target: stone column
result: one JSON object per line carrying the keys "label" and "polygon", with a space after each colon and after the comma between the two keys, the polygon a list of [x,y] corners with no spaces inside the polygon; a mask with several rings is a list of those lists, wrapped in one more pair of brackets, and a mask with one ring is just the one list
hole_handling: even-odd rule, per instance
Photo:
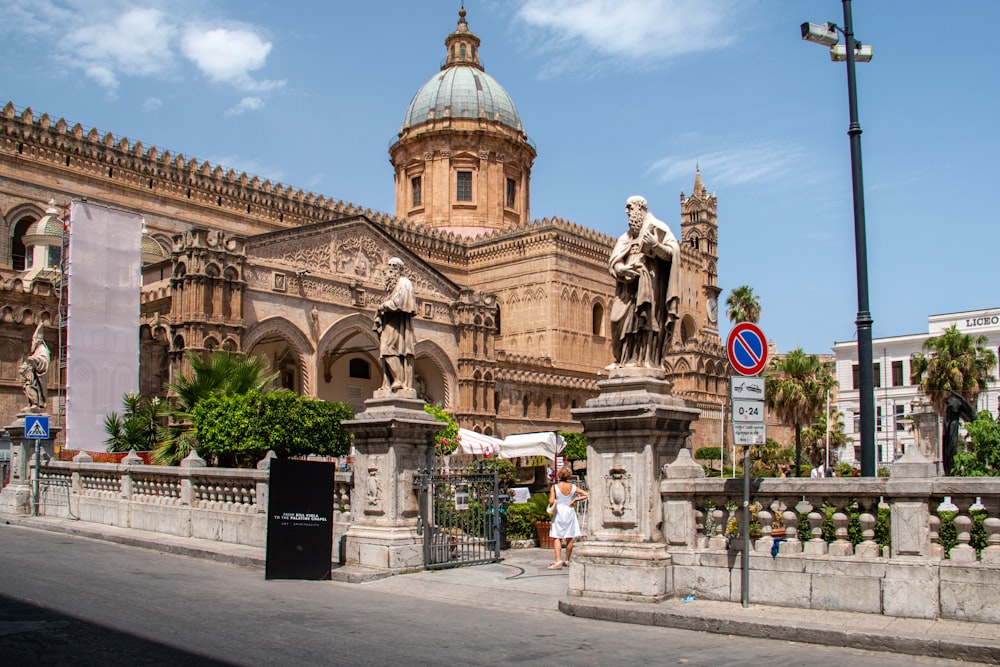
{"label": "stone column", "polygon": [[919,397],[912,402],[911,409],[912,427],[916,444],[924,458],[928,459],[938,465],[938,469],[940,473],[941,451],[941,428],[939,415],[933,409],[925,398]]}
{"label": "stone column", "polygon": [[690,433],[690,424],[698,418],[699,412],[671,394],[672,386],[661,370],[618,368],[605,380],[598,383],[600,394],[572,413],[582,422],[588,445],[587,460],[590,501],[585,537],[575,549],[568,590],[569,595],[656,602],[673,593],[672,562],[665,543],[660,485],[664,466],[674,461]]}
{"label": "stone column", "polygon": [[19,424],[17,419],[2,432],[10,452],[10,472],[9,481],[0,492],[0,511],[16,515],[27,515],[31,513],[31,497],[30,476],[28,468],[28,463],[33,453],[33,443],[30,449],[23,437],[24,433],[24,421],[22,416]]}
{"label": "stone column", "polygon": [[932,484],[937,476],[937,463],[925,457],[920,447],[911,447],[891,465],[889,478],[885,487],[885,495],[891,499],[890,519],[891,551],[882,582],[882,606],[884,615],[928,618],[937,618],[940,614],[940,579],[938,563],[933,560],[931,549],[930,528]]}
{"label": "stone column", "polygon": [[379,389],[374,398],[365,401],[365,410],[354,419],[343,424],[354,433],[355,456],[352,501],[353,522],[344,536],[347,566],[359,566],[397,572],[423,566],[423,540],[417,533],[418,505],[413,483],[415,471],[432,466],[434,453],[434,436],[443,426],[423,410],[423,401],[418,400],[413,390],[398,391],[393,394]]}
{"label": "stone column", "polygon": [[931,494],[931,481],[937,477],[937,463],[926,458],[919,447],[910,447],[905,454],[894,462],[890,468],[890,477],[886,484],[886,493],[892,500],[890,520],[892,558],[907,557],[929,558],[930,554],[930,507],[928,501]]}

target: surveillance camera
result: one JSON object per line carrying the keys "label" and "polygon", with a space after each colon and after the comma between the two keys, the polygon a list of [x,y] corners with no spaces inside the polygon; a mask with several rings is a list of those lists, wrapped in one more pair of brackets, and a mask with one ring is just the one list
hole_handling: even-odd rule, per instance
{"label": "surveillance camera", "polygon": [[296,271],[296,275],[300,277],[301,277],[310,273],[312,272],[308,269],[306,269],[302,268],[304,269],[299,269]]}
{"label": "surveillance camera", "polygon": [[[870,62],[872,58],[873,54],[872,46],[856,43],[855,54],[855,60],[858,62]],[[830,53],[832,61],[837,62],[845,61],[847,57],[847,50],[845,45],[838,44],[831,47]]]}
{"label": "surveillance camera", "polygon": [[801,35],[802,39],[827,46],[834,46],[839,40],[836,25],[831,23],[819,24],[806,22],[801,24]]}

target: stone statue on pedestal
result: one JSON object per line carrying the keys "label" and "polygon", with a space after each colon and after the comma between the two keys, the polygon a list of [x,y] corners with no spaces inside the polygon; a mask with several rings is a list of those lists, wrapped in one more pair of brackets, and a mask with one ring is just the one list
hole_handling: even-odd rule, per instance
{"label": "stone statue on pedestal", "polygon": [[646,200],[640,196],[632,196],[626,202],[629,230],[617,240],[609,258],[609,271],[617,280],[616,292],[611,309],[611,335],[615,363],[612,367],[662,369],[663,358],[671,343],[677,318],[680,289],[680,246],[669,227],[649,213]]}
{"label": "stone statue on pedestal", "polygon": [[44,340],[43,331],[43,324],[39,322],[33,334],[29,356],[18,368],[19,376],[22,382],[23,391],[28,401],[28,405],[22,411],[29,413],[43,413],[46,406],[45,376],[47,375],[51,359],[51,354]]}
{"label": "stone statue on pedestal", "polygon": [[954,458],[957,452],[957,447],[959,424],[959,420],[970,421],[975,419],[975,410],[968,400],[960,394],[952,390],[948,390],[948,396],[945,400],[945,409],[942,430],[943,434],[942,443],[942,463],[944,475],[950,476],[954,467]]}
{"label": "stone statue on pedestal", "polygon": [[413,370],[415,339],[413,324],[413,318],[416,312],[416,303],[413,284],[408,278],[402,275],[403,263],[400,258],[391,258],[388,263],[385,281],[386,293],[385,299],[376,311],[374,329],[380,336],[380,356],[382,361],[384,381],[381,389],[393,392],[413,389]]}

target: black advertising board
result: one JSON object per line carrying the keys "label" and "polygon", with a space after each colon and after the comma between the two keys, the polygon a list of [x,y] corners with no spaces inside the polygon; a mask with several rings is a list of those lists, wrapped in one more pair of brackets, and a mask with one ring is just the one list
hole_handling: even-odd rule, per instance
{"label": "black advertising board", "polygon": [[279,459],[273,459],[270,464],[265,579],[329,580],[331,576],[331,556],[333,536],[333,499],[335,468],[334,463]]}

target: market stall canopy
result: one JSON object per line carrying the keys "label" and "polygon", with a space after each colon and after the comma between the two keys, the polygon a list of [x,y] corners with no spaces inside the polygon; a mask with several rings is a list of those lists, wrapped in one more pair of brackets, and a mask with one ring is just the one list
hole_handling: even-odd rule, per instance
{"label": "market stall canopy", "polygon": [[507,436],[502,442],[500,450],[500,457],[507,459],[521,457],[529,457],[540,456],[553,460],[565,446],[565,439],[556,432],[538,432]]}
{"label": "market stall canopy", "polygon": [[460,446],[460,452],[464,454],[472,454],[484,456],[499,456],[503,445],[503,441],[494,437],[478,433],[469,429],[459,428]]}

